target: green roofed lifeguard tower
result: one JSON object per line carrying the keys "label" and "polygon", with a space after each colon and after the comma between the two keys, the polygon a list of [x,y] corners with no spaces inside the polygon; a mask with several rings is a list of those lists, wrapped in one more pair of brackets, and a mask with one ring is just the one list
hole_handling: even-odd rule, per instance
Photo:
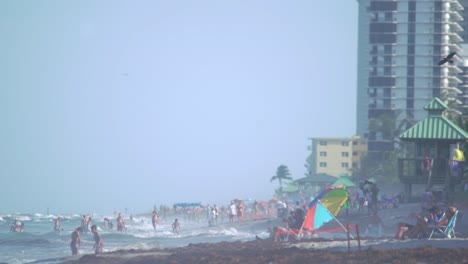
{"label": "green roofed lifeguard tower", "polygon": [[435,98],[423,108],[428,111],[428,117],[417,123],[401,134],[399,138],[406,143],[407,147],[414,146],[414,150],[407,153],[413,153],[415,157],[399,159],[398,169],[400,181],[405,184],[406,195],[411,196],[412,188],[412,184],[425,184],[427,190],[438,187],[444,188],[448,191],[453,191],[453,186],[463,177],[462,173],[454,173],[451,169],[451,162],[453,158],[453,149],[458,148],[459,144],[465,142],[468,138],[468,133],[443,115],[443,112],[449,108],[439,98]]}

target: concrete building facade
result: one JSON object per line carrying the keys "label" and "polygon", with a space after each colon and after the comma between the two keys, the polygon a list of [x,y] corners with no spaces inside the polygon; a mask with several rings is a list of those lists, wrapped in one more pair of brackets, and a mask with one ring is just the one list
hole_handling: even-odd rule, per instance
{"label": "concrete building facade", "polygon": [[358,35],[357,122],[357,135],[368,138],[368,146],[369,152],[391,151],[394,147],[394,138],[389,137],[384,131],[380,131],[371,125],[385,114],[395,119],[396,126],[403,123],[412,124],[425,118],[426,114],[423,108],[435,97],[439,97],[448,102],[455,102],[458,95],[462,93],[458,88],[458,84],[462,82],[456,75],[462,73],[457,63],[462,60],[457,54],[453,59],[455,63],[449,63],[439,66],[438,62],[445,56],[451,52],[461,52],[463,17],[459,14],[463,11],[463,7],[458,0],[359,0]]}
{"label": "concrete building facade", "polygon": [[357,136],[350,138],[310,138],[311,144],[308,149],[311,151],[311,164],[310,165],[313,169],[312,173],[317,174],[324,173],[333,176],[338,177],[343,174],[351,175],[354,168],[356,170],[360,169],[361,163],[361,159],[367,152],[367,140]]}

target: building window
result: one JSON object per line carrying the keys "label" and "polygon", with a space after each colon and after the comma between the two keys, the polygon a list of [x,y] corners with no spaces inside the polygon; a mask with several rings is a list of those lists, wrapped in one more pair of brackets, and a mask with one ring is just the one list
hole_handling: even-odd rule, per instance
{"label": "building window", "polygon": [[358,154],[355,150],[353,153],[353,156],[357,156]]}
{"label": "building window", "polygon": [[347,163],[341,163],[341,167],[344,168],[348,168],[349,166],[349,164]]}
{"label": "building window", "polygon": [[358,145],[358,142],[357,141],[353,141],[353,145]]}
{"label": "building window", "polygon": [[323,151],[321,151],[320,154],[321,157],[326,157],[327,156],[327,152]]}
{"label": "building window", "polygon": [[319,145],[324,146],[328,145],[327,144],[327,141],[321,141],[320,140]]}
{"label": "building window", "polygon": [[349,142],[345,141],[342,141],[342,146],[349,146]]}
{"label": "building window", "polygon": [[325,162],[320,162],[319,166],[322,167],[327,167],[327,163]]}
{"label": "building window", "polygon": [[349,155],[349,153],[347,152],[342,152],[341,155],[343,157],[348,157]]}
{"label": "building window", "polygon": [[353,161],[353,165],[352,163],[353,168],[358,168],[358,164],[354,162]]}

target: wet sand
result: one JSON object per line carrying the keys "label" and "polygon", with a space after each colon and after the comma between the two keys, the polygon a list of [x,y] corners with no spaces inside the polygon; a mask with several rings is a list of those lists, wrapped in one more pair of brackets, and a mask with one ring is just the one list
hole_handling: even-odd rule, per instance
{"label": "wet sand", "polygon": [[[468,240],[467,235],[452,239],[416,239],[398,240],[392,239],[398,222],[409,220],[409,216],[420,210],[420,204],[403,204],[399,208],[383,210],[379,212],[384,222],[386,231],[383,237],[375,238],[370,237],[361,239],[361,251],[359,251],[357,240],[351,240],[351,252],[348,254],[348,244],[346,240],[337,238],[331,239],[319,238],[283,243],[275,243],[270,239],[266,239],[243,242],[228,242],[191,244],[185,247],[162,249],[138,250],[122,250],[95,255],[88,255],[38,261],[34,263],[64,263],[69,264],[80,263],[84,264],[117,263],[133,263],[137,264],[156,263],[180,263],[184,264],[213,263],[227,264],[232,263],[272,263],[350,263],[435,263],[439,264],[452,263],[468,263]],[[363,231],[367,223],[367,215],[357,214],[341,219],[344,224],[348,222],[358,224]],[[255,222],[256,229],[263,230],[275,224],[274,221],[267,220]],[[463,219],[457,223],[457,232],[468,235],[468,223]],[[333,222],[326,225],[332,228],[338,226]],[[236,227],[250,229],[252,224],[241,227]],[[467,211],[466,207],[462,207],[461,211]]]}
{"label": "wet sand", "polygon": [[[254,264],[265,263],[371,263],[468,263],[468,251],[466,247],[452,248],[443,248],[426,245],[414,248],[390,249],[381,249],[370,246],[363,246],[360,253],[356,244],[352,245],[351,253],[342,250],[324,249],[313,249],[302,246],[317,243],[334,245],[335,241],[318,240],[310,241],[304,241],[298,244],[278,244],[268,239],[245,242],[225,242],[209,244],[192,244],[186,247],[171,249],[133,250],[111,252],[98,255],[86,255],[76,258],[66,260],[62,263],[72,264],[76,263],[85,264],[124,263],[133,264],[160,263],[188,263],[192,264],[201,263],[217,263],[221,264],[238,263],[250,263]],[[400,244],[405,248],[405,243]],[[380,241],[385,244],[386,240]],[[464,241],[465,246],[468,241]]]}

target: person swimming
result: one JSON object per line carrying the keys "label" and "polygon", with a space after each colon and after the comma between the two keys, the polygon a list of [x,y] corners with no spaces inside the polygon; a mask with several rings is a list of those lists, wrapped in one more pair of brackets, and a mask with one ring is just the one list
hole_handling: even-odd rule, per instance
{"label": "person swimming", "polygon": [[24,232],[24,224],[18,220],[15,220],[14,225],[13,223],[10,227],[10,232]]}

